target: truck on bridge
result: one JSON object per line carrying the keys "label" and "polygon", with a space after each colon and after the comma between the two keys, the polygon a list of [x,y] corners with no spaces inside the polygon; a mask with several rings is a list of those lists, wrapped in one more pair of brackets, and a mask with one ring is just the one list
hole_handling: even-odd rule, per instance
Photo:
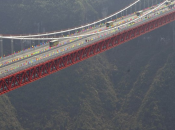
{"label": "truck on bridge", "polygon": [[49,42],[49,46],[51,47],[55,46],[59,44],[59,41],[57,40],[53,40]]}
{"label": "truck on bridge", "polygon": [[114,26],[113,25],[114,22],[113,21],[109,21],[106,23],[106,27]]}
{"label": "truck on bridge", "polygon": [[139,16],[143,14],[143,11],[139,11],[135,13],[137,14],[135,15]]}

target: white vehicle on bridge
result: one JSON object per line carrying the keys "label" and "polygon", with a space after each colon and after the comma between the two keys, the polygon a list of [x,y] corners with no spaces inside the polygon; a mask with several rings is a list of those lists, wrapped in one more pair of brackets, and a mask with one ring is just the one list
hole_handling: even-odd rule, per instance
{"label": "white vehicle on bridge", "polygon": [[114,26],[113,25],[114,22],[113,21],[110,21],[106,23],[106,27]]}
{"label": "white vehicle on bridge", "polygon": [[168,5],[171,4],[171,0],[169,0],[164,4]]}
{"label": "white vehicle on bridge", "polygon": [[53,40],[49,42],[49,46],[51,47],[55,46],[59,44],[59,41],[57,40]]}
{"label": "white vehicle on bridge", "polygon": [[130,26],[131,26],[135,24],[135,22],[132,22],[127,25]]}
{"label": "white vehicle on bridge", "polygon": [[135,15],[139,16],[143,14],[143,11],[139,11],[135,13],[137,14]]}

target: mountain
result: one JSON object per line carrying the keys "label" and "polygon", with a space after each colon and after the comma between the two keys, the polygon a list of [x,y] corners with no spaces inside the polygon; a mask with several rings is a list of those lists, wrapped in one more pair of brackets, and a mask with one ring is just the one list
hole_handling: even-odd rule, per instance
{"label": "mountain", "polygon": [[[175,107],[174,100],[175,68],[174,53],[175,47],[173,39],[173,23],[167,25],[133,40],[118,46],[101,54],[97,55],[82,62],[65,69],[39,80],[20,88],[6,94],[0,97],[1,107],[0,106],[1,119],[0,127],[4,130],[14,129],[21,130],[83,130],[172,130],[175,128],[174,123],[175,116],[174,111]],[[71,0],[71,4],[79,3],[80,5],[84,2],[90,4],[92,7],[97,6],[96,10],[100,18],[100,11],[97,10],[103,5],[109,8],[113,6],[110,2],[101,1],[105,3],[100,3],[93,5],[91,0]],[[61,1],[66,5],[69,1]],[[43,1],[36,0],[33,2],[41,2]],[[17,2],[27,2],[23,0]],[[44,2],[38,5],[46,4]],[[32,3],[28,2],[27,6]],[[48,29],[52,30],[52,26]]]}

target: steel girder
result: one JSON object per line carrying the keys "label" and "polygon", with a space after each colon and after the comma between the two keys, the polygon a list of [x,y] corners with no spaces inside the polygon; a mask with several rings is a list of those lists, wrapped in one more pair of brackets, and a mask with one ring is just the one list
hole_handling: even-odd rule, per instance
{"label": "steel girder", "polygon": [[35,81],[46,76],[63,69],[82,61],[93,56],[103,52],[121,44],[131,40],[142,35],[171,22],[175,20],[175,11],[160,17],[138,26],[116,34],[103,40],[101,40],[97,42],[92,44],[78,49],[58,57],[37,65],[18,72],[14,74],[6,76],[6,77],[0,79],[0,95],[1,95],[8,92],[25,85]]}

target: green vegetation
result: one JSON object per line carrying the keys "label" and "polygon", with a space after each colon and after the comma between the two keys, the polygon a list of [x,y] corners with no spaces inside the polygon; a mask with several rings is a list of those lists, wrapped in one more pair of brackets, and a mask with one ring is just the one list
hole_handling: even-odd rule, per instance
{"label": "green vegetation", "polygon": [[9,129],[18,130],[23,130],[20,123],[19,122],[17,118],[16,112],[15,109],[10,102],[8,97],[5,95],[4,95],[0,97],[0,105],[1,103],[0,108],[0,128],[3,130],[11,130]]}
{"label": "green vegetation", "polygon": [[[45,130],[173,130],[175,126],[174,122],[175,118],[174,112],[175,108],[174,100],[175,82],[174,46],[172,43],[172,25],[170,24],[129,42],[112,49],[106,52],[51,75],[9,93],[0,97],[1,106],[0,109],[0,127],[4,130],[12,129],[21,130],[34,130],[38,129]],[[33,30],[34,22],[42,22],[47,31],[52,30],[63,29],[84,23],[78,19],[85,18],[85,13],[89,14],[88,20],[94,20],[101,17],[100,8],[108,6],[109,8],[115,6],[104,0],[99,1],[89,0],[56,0],[52,2],[45,0],[36,0],[32,1],[26,0],[20,0],[12,1],[0,2],[0,12],[4,11],[5,14],[14,21],[13,25],[14,29],[7,28],[10,22],[5,24],[1,21],[0,25],[4,24],[1,31],[6,33],[15,32],[19,33],[23,31],[29,32]],[[5,8],[7,5],[14,8]],[[63,23],[67,18],[67,23]],[[119,3],[123,2],[118,0]],[[80,8],[74,8],[78,6]],[[47,14],[45,17],[43,14]]]}

